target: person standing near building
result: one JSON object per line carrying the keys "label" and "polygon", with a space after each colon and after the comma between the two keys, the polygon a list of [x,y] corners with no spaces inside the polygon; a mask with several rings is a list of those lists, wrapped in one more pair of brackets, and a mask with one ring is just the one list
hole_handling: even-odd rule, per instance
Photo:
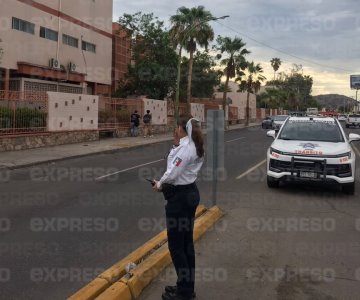
{"label": "person standing near building", "polygon": [[143,116],[144,130],[144,138],[148,137],[146,136],[153,137],[152,132],[152,115],[150,114],[150,110],[147,110],[145,115]]}
{"label": "person standing near building", "polygon": [[140,124],[140,115],[139,115],[137,110],[136,109],[132,115],[131,113],[131,135],[132,137],[136,137],[138,134],[138,127]]}
{"label": "person standing near building", "polygon": [[177,274],[177,282],[176,286],[166,286],[165,291],[162,296],[163,300],[186,300],[195,298],[195,255],[193,239],[193,234],[195,215],[196,209],[200,200],[200,195],[195,181],[202,166],[204,161],[204,143],[200,123],[197,119],[180,118],[175,134],[175,145],[179,141],[179,145],[173,147],[168,156],[167,161],[167,167],[166,171],[159,181],[154,180],[153,190],[163,193],[167,203],[165,208],[169,251]]}

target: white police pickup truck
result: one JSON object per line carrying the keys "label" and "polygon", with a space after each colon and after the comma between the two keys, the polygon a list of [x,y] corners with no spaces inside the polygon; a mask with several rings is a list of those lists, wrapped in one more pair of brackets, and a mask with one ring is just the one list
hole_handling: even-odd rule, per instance
{"label": "white police pickup truck", "polygon": [[278,132],[273,130],[267,132],[267,136],[275,138],[267,153],[267,183],[270,188],[278,187],[280,181],[288,181],[297,180],[301,181],[332,182],[342,185],[343,192],[350,194],[354,194],[355,190],[355,162],[356,156],[350,144],[354,141],[360,140],[360,135],[356,134],[350,134],[348,139],[337,119],[332,118],[312,117],[289,117]]}
{"label": "white police pickup truck", "polygon": [[345,120],[345,124],[346,128],[349,128],[351,126],[359,126],[360,124],[360,114],[349,114]]}

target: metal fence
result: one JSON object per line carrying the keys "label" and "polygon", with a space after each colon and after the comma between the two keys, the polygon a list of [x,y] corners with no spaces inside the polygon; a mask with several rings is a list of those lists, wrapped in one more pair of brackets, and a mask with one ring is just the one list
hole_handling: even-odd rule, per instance
{"label": "metal fence", "polygon": [[47,131],[48,101],[48,95],[44,92],[29,92],[7,91],[2,90],[0,93],[0,136],[10,135],[31,134]]}
{"label": "metal fence", "polygon": [[238,111],[238,107],[234,106],[229,106],[229,111],[228,120],[231,121],[235,121],[239,120]]}
{"label": "metal fence", "polygon": [[124,99],[118,98],[100,97],[99,102],[99,118],[98,122],[99,130],[110,130],[124,128],[130,128],[130,117],[132,113],[136,110],[141,116],[144,114],[144,105],[142,99]]}

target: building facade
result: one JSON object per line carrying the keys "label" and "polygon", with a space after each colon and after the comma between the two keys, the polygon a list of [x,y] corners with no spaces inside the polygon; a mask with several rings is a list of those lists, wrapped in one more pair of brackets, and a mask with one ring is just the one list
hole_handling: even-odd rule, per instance
{"label": "building facade", "polygon": [[126,74],[128,71],[128,65],[130,65],[132,60],[132,50],[131,39],[126,32],[119,24],[114,22],[113,25],[113,50],[112,65],[113,69],[112,78],[113,82],[112,83],[112,92],[115,92],[118,88],[120,81],[126,81]]}
{"label": "building facade", "polygon": [[110,95],[111,91],[112,77],[112,45],[113,37],[112,20],[113,0],[1,0],[0,21],[0,47],[4,49],[0,65],[1,83],[0,89],[7,90],[30,91],[48,91],[74,93]]}

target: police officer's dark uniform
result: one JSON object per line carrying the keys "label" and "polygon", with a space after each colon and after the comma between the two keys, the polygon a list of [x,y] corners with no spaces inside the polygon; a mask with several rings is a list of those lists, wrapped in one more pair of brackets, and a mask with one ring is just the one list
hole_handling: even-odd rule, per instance
{"label": "police officer's dark uniform", "polygon": [[185,129],[188,135],[180,139],[180,144],[172,149],[169,154],[167,160],[167,169],[161,179],[156,183],[157,188],[161,189],[167,202],[166,207],[166,212],[168,243],[169,249],[178,278],[176,287],[167,286],[163,295],[163,299],[192,299],[195,295],[194,291],[195,273],[195,254],[193,240],[193,230],[194,226],[195,212],[200,200],[199,192],[195,182],[203,163],[203,157],[198,157],[196,146],[192,139],[192,119],[188,121]]}

